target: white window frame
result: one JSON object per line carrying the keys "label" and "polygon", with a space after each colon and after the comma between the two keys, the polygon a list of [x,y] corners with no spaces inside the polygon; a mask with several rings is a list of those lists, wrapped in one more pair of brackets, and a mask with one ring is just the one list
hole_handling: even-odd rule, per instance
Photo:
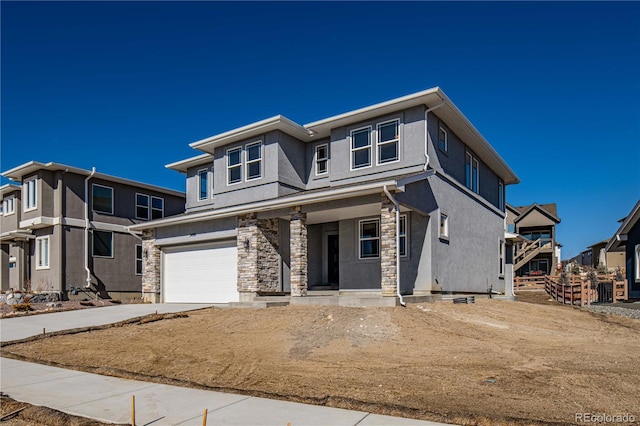
{"label": "white window frame", "polygon": [[[439,126],[438,135],[438,147],[440,150],[444,152],[448,152],[448,132],[443,126]],[[444,134],[444,146],[441,145],[441,139],[440,137],[443,132]]]}
{"label": "white window frame", "polygon": [[640,281],[640,244],[636,244],[635,247],[635,281]]}
{"label": "white window frame", "polygon": [[450,235],[449,222],[449,217],[446,213],[442,212],[439,212],[439,223],[438,221],[439,227],[439,238],[448,240]]}
{"label": "white window frame", "polygon": [[[150,216],[150,199],[149,195],[141,193],[136,193],[135,196],[135,215],[136,219],[145,220],[149,220]],[[143,206],[138,204],[138,196],[146,197],[147,201],[147,213],[146,217],[144,217],[138,216],[138,207],[145,207]]]}
{"label": "white window frame", "polygon": [[502,180],[499,180],[498,184],[499,196],[498,202],[499,206],[498,206],[501,211],[505,211],[505,201],[504,203],[505,197],[504,188],[504,184]]}
{"label": "white window frame", "polygon": [[[263,159],[263,145],[262,141],[256,141],[246,144],[244,147],[244,155],[245,181],[250,181],[262,179],[263,175],[264,166]],[[259,163],[260,169],[260,175],[253,177],[249,177],[250,164],[254,164],[255,163]],[[260,154],[259,158],[254,160],[249,160],[249,149],[258,145]]]}
{"label": "white window frame", "polygon": [[[243,175],[242,168],[243,158],[242,147],[235,147],[226,151],[226,170],[227,178],[226,176],[227,186],[239,184],[243,182],[242,177],[243,179]],[[240,179],[236,182],[230,182],[230,169],[240,168]],[[239,157],[239,163],[232,165],[229,164],[230,158],[229,154],[238,150],[240,154]]]}
{"label": "white window frame", "polygon": [[[150,205],[150,219],[155,220],[153,217],[153,212],[156,211],[160,211],[161,213],[160,217],[156,219],[164,218],[164,206],[165,202],[164,198],[155,196],[151,196]],[[161,209],[155,208],[153,206],[153,201],[155,200],[159,200],[163,203]]]}
{"label": "white window frame", "polygon": [[3,214],[4,216],[8,216],[14,214],[15,214],[15,194],[8,196],[3,200]]}
{"label": "white window frame", "polygon": [[[398,162],[400,161],[400,119],[394,119],[386,121],[376,124],[376,166],[383,165]],[[396,138],[391,140],[382,142],[380,139],[381,135],[380,128],[391,123],[395,123],[397,132],[396,133]],[[396,158],[392,160],[389,160],[381,162],[380,159],[380,150],[382,146],[392,144],[396,144]]]}
{"label": "white window frame", "polygon": [[37,183],[38,179],[37,178],[31,178],[23,182],[23,187],[24,209],[25,212],[32,211],[37,209],[38,192],[37,187]]}
{"label": "white window frame", "polygon": [[[94,183],[93,185],[92,183],[92,196],[91,194],[92,199],[91,201],[92,211],[97,213],[109,215],[114,215],[114,191],[113,187],[109,187],[104,185]],[[94,189],[95,187],[99,187],[109,189],[111,192],[111,212],[107,212],[95,209],[95,202],[94,204],[95,197],[95,193]]]}
{"label": "white window frame", "polygon": [[[197,197],[198,201],[203,201],[208,199],[209,189],[208,181],[209,181],[209,169],[199,169],[197,172],[197,191],[198,189]],[[202,197],[203,188],[202,179],[202,174],[204,171],[204,192],[206,196]]]}
{"label": "white window frame", "polygon": [[[470,151],[466,151],[465,160],[465,186],[474,193],[479,194],[479,161]],[[475,175],[475,180],[474,177],[474,167],[476,172]],[[467,169],[467,164],[469,164],[469,169]],[[469,160],[469,163],[466,162]]]}
{"label": "white window frame", "polygon": [[[114,244],[115,246],[114,237],[114,232],[112,231],[98,230],[93,230],[92,233],[92,257],[99,258],[114,258]],[[96,255],[95,252],[95,234],[96,232],[107,233],[111,235],[111,246],[110,255],[108,256]]]}
{"label": "white window frame", "polygon": [[[369,168],[374,164],[373,160],[372,137],[372,126],[366,126],[361,128],[350,130],[350,169],[351,171],[364,169]],[[369,150],[369,161],[367,165],[358,166],[356,167],[354,163],[355,156],[354,155],[356,151],[360,151],[363,150]],[[354,134],[359,133],[367,130],[368,138],[368,145],[358,148],[354,148]]]}
{"label": "white window frame", "polygon": [[[400,215],[400,220],[401,224],[404,220],[404,234],[400,233],[400,229],[398,230],[400,238],[399,239],[401,242],[398,248],[401,257],[405,258],[409,256],[409,224],[408,215]],[[402,254],[402,250],[400,250],[404,245],[404,254]],[[402,237],[404,237],[404,244],[402,244]]]}
{"label": "white window frame", "polygon": [[[327,143],[323,144],[315,146],[315,175],[320,176],[328,174],[329,149],[329,145]],[[318,166],[322,160],[325,164],[325,171],[320,173]],[[321,148],[325,148],[325,157],[320,157],[318,152]]]}
{"label": "white window frame", "polygon": [[506,256],[505,252],[506,248],[505,242],[503,239],[499,239],[499,271],[498,276],[500,277],[504,277],[505,275],[505,262]]}
{"label": "white window frame", "polygon": [[[358,259],[361,260],[379,259],[381,254],[381,235],[380,218],[370,218],[368,219],[362,219],[358,221]],[[362,257],[362,241],[374,241],[376,240],[378,241],[378,252],[376,256],[372,256]],[[363,238],[362,233],[362,224],[366,222],[375,222],[377,227],[377,237],[367,237]]]}
{"label": "white window frame", "polygon": [[36,257],[36,270],[43,270],[50,269],[50,236],[36,237],[35,259]]}
{"label": "white window frame", "polygon": [[[141,244],[136,244],[134,250],[134,269],[135,275],[142,275],[144,266],[143,261],[143,249]],[[142,262],[141,263],[141,268],[139,273],[138,271],[138,261]],[[140,257],[138,257],[138,247],[140,247]]]}

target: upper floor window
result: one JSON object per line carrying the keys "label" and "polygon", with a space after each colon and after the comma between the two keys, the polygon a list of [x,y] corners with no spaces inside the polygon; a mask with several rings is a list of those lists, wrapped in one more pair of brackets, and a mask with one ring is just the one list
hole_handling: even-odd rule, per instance
{"label": "upper floor window", "polygon": [[6,197],[3,201],[3,213],[5,216],[10,215],[15,213],[15,195],[13,195]]}
{"label": "upper floor window", "polygon": [[104,186],[97,184],[92,184],[92,206],[94,212],[98,212],[108,214],[114,214],[113,193],[113,188]]}
{"label": "upper floor window", "polygon": [[439,128],[438,143],[439,149],[445,152],[449,151],[448,150],[448,134],[446,130],[442,127]]}
{"label": "upper floor window", "polygon": [[227,151],[227,180],[228,184],[238,183],[242,181],[241,163],[242,159],[241,160],[242,148],[240,147]]}
{"label": "upper floor window", "polygon": [[478,174],[479,164],[477,159],[468,152],[466,153],[465,168],[465,186],[474,192],[478,193],[479,176]]}
{"label": "upper floor window", "polygon": [[382,164],[397,161],[399,160],[399,120],[393,120],[393,121],[380,124],[377,125],[377,164]]}
{"label": "upper floor window", "polygon": [[198,200],[204,200],[208,198],[208,169],[203,169],[198,171]]}
{"label": "upper floor window", "polygon": [[328,173],[328,144],[323,144],[315,147],[315,175],[323,175]]}
{"label": "upper floor window", "polygon": [[502,181],[499,181],[498,186],[498,206],[500,210],[504,211],[505,207],[504,198],[505,195],[504,190],[504,185]]}
{"label": "upper floor window", "polygon": [[380,219],[371,219],[369,220],[363,220],[359,221],[359,259],[376,258],[380,257]]}
{"label": "upper floor window", "polygon": [[144,194],[136,193],[136,218],[138,219],[149,220],[149,196]]}
{"label": "upper floor window", "polygon": [[92,252],[94,257],[102,257],[113,258],[113,232],[103,231],[93,230],[93,237]]}
{"label": "upper floor window", "polygon": [[151,199],[151,218],[152,220],[157,219],[164,217],[164,199],[159,197],[152,196]]}
{"label": "upper floor window", "polygon": [[33,210],[37,208],[37,179],[31,179],[31,180],[24,182],[23,188],[24,204],[24,210],[26,211]]}
{"label": "upper floor window", "polygon": [[257,142],[246,145],[245,149],[246,161],[246,180],[258,179],[262,177],[262,142]]}
{"label": "upper floor window", "polygon": [[49,241],[49,236],[45,236],[36,238],[36,269],[49,269],[50,247]]}
{"label": "upper floor window", "polygon": [[351,169],[357,169],[371,166],[371,127],[367,127],[367,128],[351,131]]}
{"label": "upper floor window", "polygon": [[449,237],[449,219],[447,215],[443,213],[440,213],[439,230],[439,237],[441,238],[448,239]]}

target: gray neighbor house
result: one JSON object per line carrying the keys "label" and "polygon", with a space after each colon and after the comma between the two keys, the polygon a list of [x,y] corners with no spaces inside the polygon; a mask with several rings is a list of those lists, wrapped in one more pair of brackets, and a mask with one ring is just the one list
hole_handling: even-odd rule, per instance
{"label": "gray neighbor house", "polygon": [[486,293],[490,288],[499,293],[511,292],[511,277],[505,275],[505,186],[519,182],[517,176],[439,87],[302,125],[279,115],[189,144],[199,155],[166,166],[186,175],[186,213],[129,226],[130,232],[143,232],[143,292],[145,300],[155,302],[252,302],[265,295],[290,294],[290,303],[308,303],[312,295],[331,294],[337,301],[350,294],[378,300],[381,305],[402,303],[403,296],[453,292]]}
{"label": "gray neighbor house", "polygon": [[2,291],[29,289],[35,292],[58,293],[62,299],[98,295],[104,298],[140,298],[142,287],[142,239],[126,229],[132,224],[182,213],[185,209],[185,194],[180,192],[105,174],[52,162],[46,163],[32,161],[1,173],[13,182],[0,187],[1,206],[0,223],[0,287]]}

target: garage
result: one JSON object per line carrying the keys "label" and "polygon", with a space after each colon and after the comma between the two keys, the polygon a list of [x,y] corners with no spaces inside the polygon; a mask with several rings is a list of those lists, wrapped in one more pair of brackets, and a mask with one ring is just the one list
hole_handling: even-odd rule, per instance
{"label": "garage", "polygon": [[165,303],[220,303],[237,302],[239,298],[237,287],[237,251],[236,240],[222,242],[184,246],[168,247],[163,250],[163,290]]}

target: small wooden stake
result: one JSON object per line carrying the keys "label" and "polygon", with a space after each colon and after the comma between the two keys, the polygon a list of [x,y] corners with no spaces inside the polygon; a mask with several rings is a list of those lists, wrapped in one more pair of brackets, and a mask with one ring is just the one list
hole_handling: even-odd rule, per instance
{"label": "small wooden stake", "polygon": [[132,399],[131,414],[131,425],[134,426],[135,426],[135,395],[132,395]]}
{"label": "small wooden stake", "polygon": [[44,327],[43,330],[43,335],[46,335],[46,331]]}
{"label": "small wooden stake", "polygon": [[206,426],[207,422],[207,414],[208,410],[206,409],[204,409],[203,421],[202,426]]}

